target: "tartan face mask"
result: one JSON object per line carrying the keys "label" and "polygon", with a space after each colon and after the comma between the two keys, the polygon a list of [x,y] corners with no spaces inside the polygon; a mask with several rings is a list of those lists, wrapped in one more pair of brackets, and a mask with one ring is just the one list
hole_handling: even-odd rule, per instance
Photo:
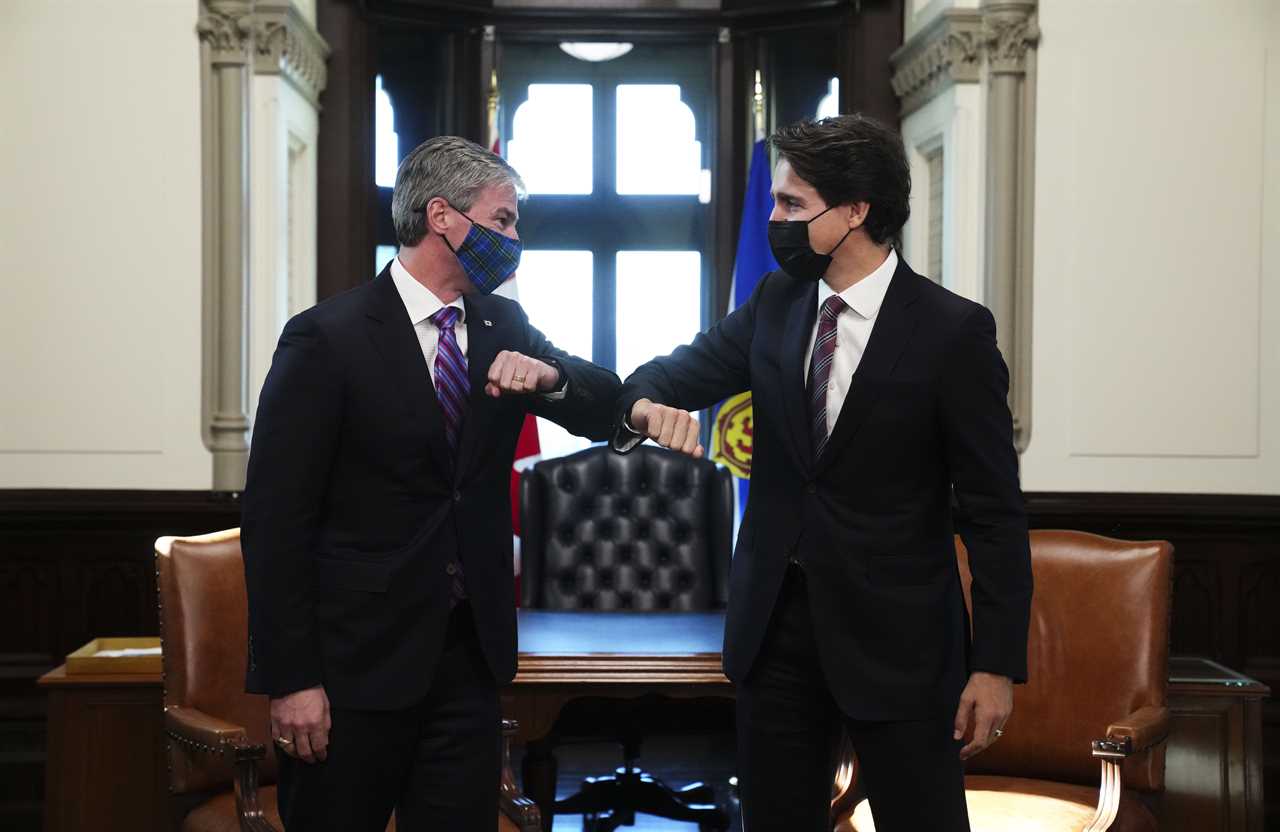
{"label": "tartan face mask", "polygon": [[522,243],[476,222],[464,212],[457,211],[471,222],[471,227],[463,242],[455,249],[444,236],[444,242],[456,256],[468,277],[482,294],[490,294],[509,279],[518,268],[522,252]]}

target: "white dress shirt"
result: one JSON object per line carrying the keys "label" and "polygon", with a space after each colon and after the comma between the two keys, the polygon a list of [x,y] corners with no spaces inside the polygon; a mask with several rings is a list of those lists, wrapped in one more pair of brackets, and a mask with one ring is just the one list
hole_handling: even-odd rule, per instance
{"label": "white dress shirt", "polygon": [[[899,261],[897,254],[891,249],[885,261],[870,274],[839,294],[848,307],[837,318],[836,345],[828,382],[826,414],[828,434],[833,430],[874,327],[876,319]],[[819,280],[817,296],[818,314],[810,337],[805,361],[803,382],[807,388],[811,360],[823,303],[835,293],[825,280]]]}
{"label": "white dress shirt", "polygon": [[[394,284],[406,308],[427,365],[434,387],[436,380],[435,362],[439,348],[440,330],[428,319],[446,305],[459,309],[459,316],[454,326],[455,337],[463,358],[467,357],[468,345],[465,304],[461,296],[448,304],[443,303],[434,293],[412,276],[396,256],[391,263],[390,272]],[[567,396],[568,386],[567,380],[563,380],[560,389],[553,392],[538,394],[548,401],[559,401]]]}
{"label": "white dress shirt", "polygon": [[412,276],[396,256],[391,263],[390,272],[394,284],[407,310],[434,385],[436,371],[435,362],[439,347],[440,330],[428,318],[447,305],[459,309],[459,317],[454,326],[455,337],[461,353],[465,358],[468,348],[465,305],[461,296],[448,304],[443,303],[434,293]]}

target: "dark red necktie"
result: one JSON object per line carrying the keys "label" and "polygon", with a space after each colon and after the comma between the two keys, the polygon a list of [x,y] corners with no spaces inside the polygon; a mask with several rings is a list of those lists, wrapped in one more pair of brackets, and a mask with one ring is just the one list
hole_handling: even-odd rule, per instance
{"label": "dark red necktie", "polygon": [[839,295],[832,295],[822,304],[810,365],[808,384],[813,456],[815,461],[819,458],[829,438],[827,419],[827,397],[829,377],[837,343],[837,318],[848,307]]}

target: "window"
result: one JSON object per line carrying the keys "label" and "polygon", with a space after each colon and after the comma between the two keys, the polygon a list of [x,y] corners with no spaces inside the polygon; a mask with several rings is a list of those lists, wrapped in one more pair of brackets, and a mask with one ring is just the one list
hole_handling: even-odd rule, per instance
{"label": "window", "polygon": [[[552,43],[514,41],[504,44],[500,120],[511,127],[506,145],[508,159],[525,180],[531,194],[521,207],[520,234],[527,248],[517,281],[520,300],[532,320],[558,346],[626,376],[641,363],[691,340],[703,325],[711,233],[709,156],[710,124],[714,109],[710,73],[713,63],[709,45],[634,43],[629,51],[610,49],[611,60],[579,60]],[[554,456],[586,445],[545,421],[539,424],[543,456]]]}
{"label": "window", "polygon": [[[531,322],[558,347],[574,355],[586,357],[592,354],[593,255],[592,251],[556,250],[525,250],[516,282],[520,302]],[[571,434],[549,420],[539,419],[539,443],[543,457],[561,456],[586,447],[590,441]]]}
{"label": "window", "polygon": [[618,85],[616,92],[617,131],[617,193],[627,195],[658,194],[705,195],[704,202],[709,202],[710,171],[701,168],[702,146],[695,138],[695,117],[689,107],[680,100],[680,85],[626,85]]}
{"label": "window", "polygon": [[374,274],[379,274],[382,270],[397,253],[397,247],[388,245],[378,245],[375,250],[375,267]]}
{"label": "window", "polygon": [[701,329],[701,254],[696,251],[622,251],[617,254],[616,318],[617,322],[617,372],[624,378],[642,364],[655,356],[668,354],[677,346],[690,342]]}
{"label": "window", "polygon": [[394,130],[394,110],[390,97],[383,87],[383,80],[380,74],[375,80],[375,182],[380,187],[393,188],[400,158],[398,136]]}
{"label": "window", "polygon": [[592,351],[592,293],[593,255],[592,251],[552,250],[526,250],[523,255],[517,281],[520,302],[531,322],[559,348],[578,356],[590,356]]}
{"label": "window", "polygon": [[819,101],[816,116],[817,120],[838,115],[840,113],[839,106],[839,77],[832,77],[829,82],[827,94]]}
{"label": "window", "polygon": [[593,188],[593,158],[592,149],[593,91],[590,84],[529,84],[527,90],[527,98],[514,113],[512,135],[507,145],[507,159],[520,173],[530,194],[561,194],[590,195]]}

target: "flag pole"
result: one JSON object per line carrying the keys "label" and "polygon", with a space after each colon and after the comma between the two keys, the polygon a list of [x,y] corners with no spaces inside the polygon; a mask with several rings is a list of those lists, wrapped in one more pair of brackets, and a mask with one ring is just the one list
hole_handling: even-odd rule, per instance
{"label": "flag pole", "polygon": [[497,148],[499,140],[499,95],[498,76],[496,67],[491,69],[488,99],[488,111],[489,145],[491,149]]}
{"label": "flag pole", "polygon": [[765,139],[765,116],[764,93],[761,70],[755,69],[754,82],[753,106],[754,118],[755,140],[759,141]]}

